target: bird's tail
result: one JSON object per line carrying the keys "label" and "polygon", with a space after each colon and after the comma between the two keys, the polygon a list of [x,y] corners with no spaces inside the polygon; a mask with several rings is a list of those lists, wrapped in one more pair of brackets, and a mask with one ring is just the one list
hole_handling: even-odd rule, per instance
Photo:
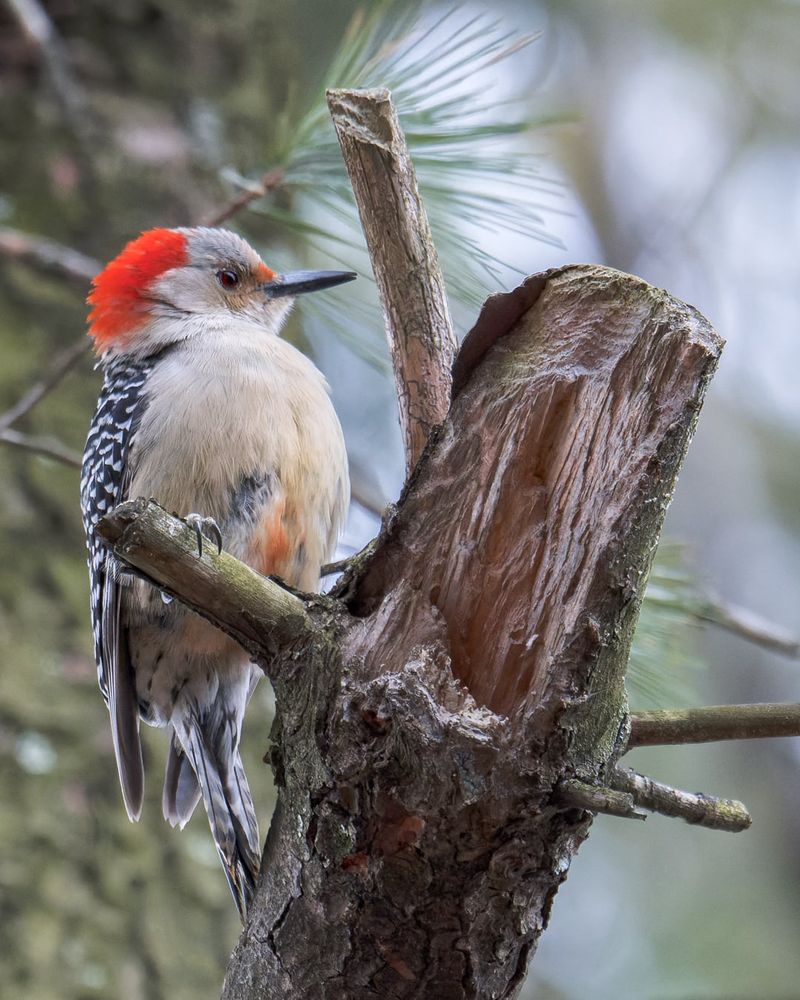
{"label": "bird's tail", "polygon": [[[174,735],[196,778],[208,816],[213,837],[232,893],[243,922],[253,895],[260,865],[258,827],[252,798],[238,748],[238,728],[230,718],[217,725],[203,724],[194,713],[184,712],[179,719],[173,716]],[[192,802],[191,781],[184,776],[182,783],[186,786],[187,793],[183,807],[174,810],[177,820],[189,817],[196,801]],[[175,746],[177,768],[182,766]],[[165,783],[165,813],[168,792]]]}

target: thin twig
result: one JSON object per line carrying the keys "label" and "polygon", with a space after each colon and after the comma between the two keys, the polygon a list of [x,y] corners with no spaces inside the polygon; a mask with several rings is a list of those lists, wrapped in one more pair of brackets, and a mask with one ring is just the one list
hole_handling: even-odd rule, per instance
{"label": "thin twig", "polygon": [[[81,456],[58,440],[27,435],[11,429],[13,424],[26,415],[59,385],[88,349],[89,339],[82,335],[57,355],[46,374],[25,392],[18,402],[0,416],[0,443],[24,450],[76,468],[81,466]],[[9,227],[0,227],[0,254],[9,258],[29,261],[45,269],[85,285],[102,269],[99,262],[73,249],[46,238],[34,236]]]}
{"label": "thin twig", "polygon": [[199,225],[213,227],[219,226],[253,202],[267,196],[281,185],[285,176],[285,170],[281,167],[276,167],[264,173],[259,182],[250,185],[228,204],[215,212],[211,213],[202,220]]}
{"label": "thin twig", "polygon": [[80,455],[54,439],[28,436],[12,429],[6,429],[0,436],[0,442],[24,450],[43,456],[71,467],[80,469],[82,462]]}
{"label": "thin twig", "polygon": [[47,238],[33,235],[13,228],[0,226],[0,255],[10,258],[28,261],[62,277],[73,279],[85,287],[103,267],[98,261],[74,249]]}
{"label": "thin twig", "polygon": [[695,614],[698,619],[724,629],[754,644],[794,658],[800,657],[800,639],[787,630],[749,609],[713,597]]}
{"label": "thin twig", "polygon": [[388,90],[332,90],[328,92],[328,104],[354,192],[384,310],[399,399],[401,424],[406,448],[406,467],[409,474],[421,455],[432,429],[443,422],[449,409],[452,365],[457,345],[450,318],[444,283],[425,210],[418,193],[415,172]]}
{"label": "thin twig", "polygon": [[82,178],[86,186],[93,181],[96,174],[93,157],[93,137],[92,120],[88,103],[82,88],[72,72],[64,45],[49,15],[39,0],[7,0],[7,5],[29,43],[38,51],[43,66],[54,98],[61,109],[62,114],[76,140],[80,155]]}
{"label": "thin twig", "polygon": [[595,813],[601,813],[618,817],[645,820],[647,815],[635,806],[634,799],[630,794],[602,786],[592,785],[577,779],[565,779],[558,784],[556,791],[556,801],[560,806],[583,809]]}
{"label": "thin twig", "polygon": [[630,794],[637,805],[665,816],[684,819],[688,823],[716,830],[731,832],[740,832],[750,827],[752,819],[746,807],[740,801],[718,798],[700,793],[689,793],[656,781],[627,768],[620,767],[613,770],[608,777],[609,783],[616,790]]}
{"label": "thin twig", "polygon": [[320,576],[323,577],[336,574],[340,574],[346,571],[350,566],[352,562],[352,556],[324,564],[320,570]]}
{"label": "thin twig", "polygon": [[30,388],[15,405],[0,416],[0,436],[15,423],[29,412],[58,385],[69,372],[86,353],[88,348],[88,338],[83,335],[57,355],[44,377]]}
{"label": "thin twig", "polygon": [[736,705],[711,706],[690,709],[662,710],[636,713],[631,716],[631,730],[626,749],[630,750],[636,747],[656,745],[679,745],[732,740],[800,736],[800,704],[746,704]]}

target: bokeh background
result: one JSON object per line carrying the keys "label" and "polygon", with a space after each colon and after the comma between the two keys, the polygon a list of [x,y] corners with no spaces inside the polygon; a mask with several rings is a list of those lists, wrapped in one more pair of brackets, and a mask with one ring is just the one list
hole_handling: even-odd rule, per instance
{"label": "bokeh background", "polygon": [[[345,427],[358,496],[345,543],[357,547],[376,529],[372,508],[398,495],[403,461],[381,324],[333,139],[318,98],[324,83],[390,82],[413,143],[462,334],[484,293],[513,285],[519,275],[570,261],[596,261],[638,274],[699,307],[729,341],[668,517],[667,534],[683,543],[697,583],[791,630],[800,631],[800,4],[786,0],[553,0],[440,6],[368,5],[353,27],[358,5],[350,0],[117,0],[46,0],[44,22],[28,1],[0,0],[0,225],[45,236],[105,261],[142,228],[208,219],[269,168],[287,168],[283,185],[230,220],[275,267],[351,261],[364,272],[358,293],[339,291],[316,311],[298,311],[286,332],[326,370]],[[129,825],[121,804],[105,711],[94,680],[76,469],[0,442],[0,995],[45,1000],[176,1000],[216,996],[238,924],[201,814],[179,835],[160,818],[161,733],[146,741],[150,780],[143,822]],[[573,865],[521,995],[532,999],[786,1000],[800,995],[800,742],[783,740],[635,752],[631,764],[677,786],[744,799],[756,820],[746,835],[716,834],[657,817],[638,825],[601,817]],[[678,615],[652,634],[644,684],[631,692],[634,704],[660,696],[694,704],[800,699],[799,663]],[[15,255],[8,230],[0,230],[0,413],[10,407],[84,327],[86,283]],[[15,429],[80,452],[100,381],[88,355]],[[269,694],[263,683],[248,718],[248,768],[265,827],[272,800],[270,775],[260,760],[268,744]],[[705,663],[680,690],[670,681],[692,659]],[[541,37],[504,60],[493,57],[535,31]]]}

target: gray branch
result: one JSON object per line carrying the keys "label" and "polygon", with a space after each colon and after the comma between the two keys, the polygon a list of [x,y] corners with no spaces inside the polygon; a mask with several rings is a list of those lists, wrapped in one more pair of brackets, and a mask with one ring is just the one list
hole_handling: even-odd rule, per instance
{"label": "gray branch", "polygon": [[711,706],[689,709],[660,710],[635,713],[631,718],[631,728],[626,750],[642,746],[663,745],[677,745],[734,740],[800,736],[800,704],[748,704]]}
{"label": "gray branch", "polygon": [[332,90],[328,92],[328,103],[358,206],[383,307],[399,396],[400,416],[406,446],[407,472],[411,471],[421,455],[432,429],[444,421],[449,407],[452,365],[457,345],[449,313],[444,283],[424,206],[418,194],[415,171],[388,90]]}
{"label": "gray branch", "polygon": [[752,822],[751,816],[744,805],[736,800],[723,799],[699,793],[689,793],[661,783],[627,768],[619,767],[611,771],[610,782],[613,788],[620,792],[629,794],[637,805],[669,817],[684,819],[688,823],[719,831],[740,832],[749,828]]}
{"label": "gray branch", "polygon": [[102,268],[100,262],[75,249],[45,237],[33,235],[10,227],[0,226],[0,255],[8,259],[28,261],[45,270],[74,281],[85,287]]}

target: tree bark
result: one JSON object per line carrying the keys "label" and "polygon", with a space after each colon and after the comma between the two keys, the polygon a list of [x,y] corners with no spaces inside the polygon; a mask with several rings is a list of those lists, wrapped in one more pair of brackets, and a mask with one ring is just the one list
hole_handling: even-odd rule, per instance
{"label": "tree bark", "polygon": [[[602,267],[563,268],[531,279],[513,294],[491,298],[465,344],[455,371],[455,398],[376,543],[357,560],[330,600],[306,599],[306,612],[315,622],[309,642],[277,642],[266,627],[251,647],[275,684],[277,709],[272,757],[280,800],[265,849],[261,884],[225,981],[224,1000],[358,1000],[363,997],[502,998],[515,996],[572,857],[588,831],[592,814],[564,792],[605,782],[628,738],[623,677],[635,620],[663,516],[722,343],[699,313],[639,280]],[[209,602],[209,593],[193,606],[236,635],[237,600]],[[223,565],[208,551],[168,583],[175,594],[191,593],[197,564]],[[160,569],[148,563],[146,543],[139,566],[158,580]]]}
{"label": "tree bark", "polygon": [[[369,561],[338,592],[355,621],[343,630],[330,699],[315,707],[316,725],[308,724],[309,697],[279,684],[278,774],[281,781],[282,820],[270,838],[262,892],[229,969],[224,998],[511,997],[517,991],[571,858],[589,828],[590,813],[560,806],[554,790],[563,777],[598,778],[623,745],[624,671],[649,564],[703,393],[718,358],[721,342],[698,313],[636,279],[600,267],[572,267],[533,281],[515,297],[522,316],[502,297],[488,307],[473,336],[489,346],[460,377],[462,387]],[[313,735],[294,742],[302,722]]]}

